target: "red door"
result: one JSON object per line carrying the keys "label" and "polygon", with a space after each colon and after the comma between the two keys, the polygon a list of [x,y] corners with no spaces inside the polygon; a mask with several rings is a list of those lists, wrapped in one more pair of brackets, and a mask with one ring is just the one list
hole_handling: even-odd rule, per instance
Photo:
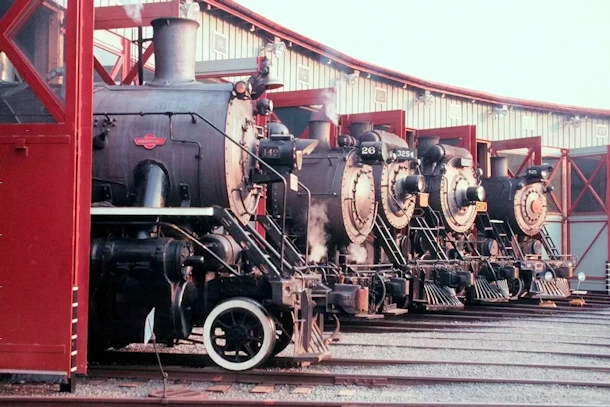
{"label": "red door", "polygon": [[87,307],[89,243],[89,209],[90,205],[93,2],[69,0],[66,7],[43,0],[13,0],[0,7],[0,48],[6,57],[0,90],[4,101],[0,112],[0,371],[62,374],[69,377],[73,371],[86,372]]}
{"label": "red door", "polygon": [[476,126],[472,125],[468,125],[464,126],[460,126],[432,129],[416,130],[416,137],[425,136],[436,136],[440,137],[442,142],[448,144],[467,149],[473,156],[475,168],[477,165],[477,149]]}

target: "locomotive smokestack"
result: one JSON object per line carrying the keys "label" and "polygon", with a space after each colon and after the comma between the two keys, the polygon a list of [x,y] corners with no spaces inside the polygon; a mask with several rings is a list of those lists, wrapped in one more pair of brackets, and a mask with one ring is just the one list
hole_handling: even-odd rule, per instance
{"label": "locomotive smokestack", "polygon": [[491,157],[491,178],[504,177],[508,177],[508,165],[506,157]]}
{"label": "locomotive smokestack", "polygon": [[350,135],[356,139],[357,140],[359,140],[360,136],[365,133],[374,130],[374,128],[372,122],[355,122],[350,125]]}
{"label": "locomotive smokestack", "polygon": [[153,38],[155,58],[155,78],[149,85],[157,86],[182,85],[196,83],[195,74],[196,40],[196,34],[200,24],[193,20],[182,18],[172,17],[154,19],[151,23],[153,30]]}
{"label": "locomotive smokestack", "polygon": [[440,137],[436,136],[422,136],[417,138],[417,144],[418,156],[420,157],[424,155],[424,154],[431,146],[438,145],[440,141]]}
{"label": "locomotive smokestack", "polygon": [[317,150],[326,150],[330,149],[330,136],[331,122],[323,120],[310,120],[309,123],[309,139],[318,140]]}

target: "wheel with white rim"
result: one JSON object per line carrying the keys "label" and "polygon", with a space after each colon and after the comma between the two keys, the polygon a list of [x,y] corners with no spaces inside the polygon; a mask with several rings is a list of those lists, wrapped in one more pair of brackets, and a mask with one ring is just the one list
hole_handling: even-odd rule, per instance
{"label": "wheel with white rim", "polygon": [[239,297],[227,300],[217,305],[206,318],[203,328],[203,341],[207,352],[214,363],[223,368],[233,371],[241,371],[253,368],[264,362],[271,354],[274,348],[276,340],[276,327],[272,319],[262,305],[252,299]]}

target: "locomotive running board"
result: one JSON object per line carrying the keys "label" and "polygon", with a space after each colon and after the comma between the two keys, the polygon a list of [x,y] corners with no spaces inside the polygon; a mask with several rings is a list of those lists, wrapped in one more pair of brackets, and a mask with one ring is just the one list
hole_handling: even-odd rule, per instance
{"label": "locomotive running board", "polygon": [[561,299],[569,297],[571,295],[569,283],[567,279],[561,278],[557,278],[550,281],[541,280],[537,279],[533,281],[535,287],[535,291],[531,292],[531,296],[530,298],[547,300],[545,299]]}
{"label": "locomotive running board", "polygon": [[509,302],[510,298],[507,280],[501,280],[491,283],[483,278],[476,278],[474,284],[474,301],[484,303]]}
{"label": "locomotive running board", "polygon": [[432,311],[439,310],[464,309],[464,305],[458,298],[453,290],[445,286],[441,286],[428,282],[424,282],[424,287],[426,302],[425,301],[426,310]]}

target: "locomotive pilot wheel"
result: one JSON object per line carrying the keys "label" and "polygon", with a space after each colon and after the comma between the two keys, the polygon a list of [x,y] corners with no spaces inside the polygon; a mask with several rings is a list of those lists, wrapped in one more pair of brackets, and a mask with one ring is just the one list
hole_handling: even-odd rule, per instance
{"label": "locomotive pilot wheel", "polygon": [[223,368],[233,371],[241,371],[253,368],[264,362],[272,354],[276,340],[276,329],[274,321],[260,303],[248,298],[239,297],[224,301],[216,306],[207,317],[203,329],[203,339],[206,350],[213,362]]}

